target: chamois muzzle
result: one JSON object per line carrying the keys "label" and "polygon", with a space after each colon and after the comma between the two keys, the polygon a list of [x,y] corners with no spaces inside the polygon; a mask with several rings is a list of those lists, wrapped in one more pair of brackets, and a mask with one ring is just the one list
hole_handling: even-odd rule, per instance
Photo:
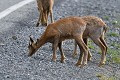
{"label": "chamois muzzle", "polygon": [[33,55],[36,51],[35,46],[35,44],[32,38],[30,36],[30,41],[28,47],[29,52],[28,55],[29,57]]}

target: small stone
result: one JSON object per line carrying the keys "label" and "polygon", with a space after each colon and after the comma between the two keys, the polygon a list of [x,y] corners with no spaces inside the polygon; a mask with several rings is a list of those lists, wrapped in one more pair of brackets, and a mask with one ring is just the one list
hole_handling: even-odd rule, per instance
{"label": "small stone", "polygon": [[16,40],[18,38],[16,36],[12,36],[12,39]]}

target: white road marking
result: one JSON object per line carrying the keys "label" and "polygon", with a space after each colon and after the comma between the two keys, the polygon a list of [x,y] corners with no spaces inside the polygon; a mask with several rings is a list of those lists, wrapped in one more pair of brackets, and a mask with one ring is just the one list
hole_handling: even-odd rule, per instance
{"label": "white road marking", "polygon": [[35,0],[24,0],[12,6],[5,10],[1,12],[0,13],[0,19],[4,18],[6,16],[12,12],[25,5]]}

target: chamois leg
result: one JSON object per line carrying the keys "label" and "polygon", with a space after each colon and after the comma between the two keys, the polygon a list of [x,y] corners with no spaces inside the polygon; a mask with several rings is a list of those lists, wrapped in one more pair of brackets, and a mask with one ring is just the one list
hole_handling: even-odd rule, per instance
{"label": "chamois leg", "polygon": [[83,64],[82,62],[81,58],[82,60],[81,56],[82,58],[82,54],[80,54],[78,61],[76,64],[76,66],[78,66],[82,63],[81,67],[85,66],[87,63],[88,52],[88,48],[84,42],[82,38],[82,36],[78,38],[78,37],[77,35],[76,40],[77,43],[80,49],[81,47],[84,53],[83,60]]}
{"label": "chamois leg", "polygon": [[83,55],[84,51],[81,45],[79,46],[80,52],[79,61],[76,66],[79,65],[81,65],[83,60]]}
{"label": "chamois leg", "polygon": [[56,52],[58,44],[58,40],[56,38],[53,44],[53,55],[52,60],[56,62],[56,57],[57,59],[56,55]]}
{"label": "chamois leg", "polygon": [[47,21],[46,25],[48,25],[48,17],[50,12],[48,10],[46,16],[46,21]]}
{"label": "chamois leg", "polygon": [[52,24],[54,22],[53,17],[53,13],[51,8],[50,12],[51,22]]}
{"label": "chamois leg", "polygon": [[[73,56],[74,58],[76,54],[77,56],[77,43],[75,41],[75,46]],[[88,61],[90,61],[92,56],[90,51],[88,49]],[[87,38],[85,38],[83,39],[85,44],[87,45]],[[80,50],[81,54],[80,52],[81,55],[83,51],[81,47]]]}
{"label": "chamois leg", "polygon": [[[88,56],[87,60],[90,61],[92,56],[91,52],[88,50]],[[83,39],[86,45],[88,45],[87,40],[87,38],[85,38]]]}
{"label": "chamois leg", "polygon": [[77,44],[75,40],[74,43],[74,51],[72,55],[74,58],[77,54]]}
{"label": "chamois leg", "polygon": [[36,26],[37,28],[39,26],[41,19],[41,13],[40,13]]}
{"label": "chamois leg", "polygon": [[106,48],[102,42],[101,42],[100,38],[92,38],[93,42],[100,47],[100,48],[102,52],[101,60],[99,64],[99,66],[101,66],[105,64],[106,58],[106,54],[105,56],[106,52]]}
{"label": "chamois leg", "polygon": [[100,38],[101,42],[103,43],[106,48],[106,49],[105,56],[107,52],[107,47],[108,49],[107,44],[104,39],[104,35],[103,34]]}
{"label": "chamois leg", "polygon": [[60,42],[59,44],[58,42],[59,51],[60,49],[61,59],[61,63],[64,63],[65,61],[64,62],[65,56],[61,47],[62,46],[62,42]]}

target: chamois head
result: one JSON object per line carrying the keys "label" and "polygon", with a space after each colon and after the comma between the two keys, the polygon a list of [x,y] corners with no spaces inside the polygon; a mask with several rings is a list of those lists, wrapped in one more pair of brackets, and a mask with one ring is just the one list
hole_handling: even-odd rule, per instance
{"label": "chamois head", "polygon": [[32,56],[37,50],[37,41],[36,44],[30,36],[30,41],[28,46],[29,52],[28,56]]}

